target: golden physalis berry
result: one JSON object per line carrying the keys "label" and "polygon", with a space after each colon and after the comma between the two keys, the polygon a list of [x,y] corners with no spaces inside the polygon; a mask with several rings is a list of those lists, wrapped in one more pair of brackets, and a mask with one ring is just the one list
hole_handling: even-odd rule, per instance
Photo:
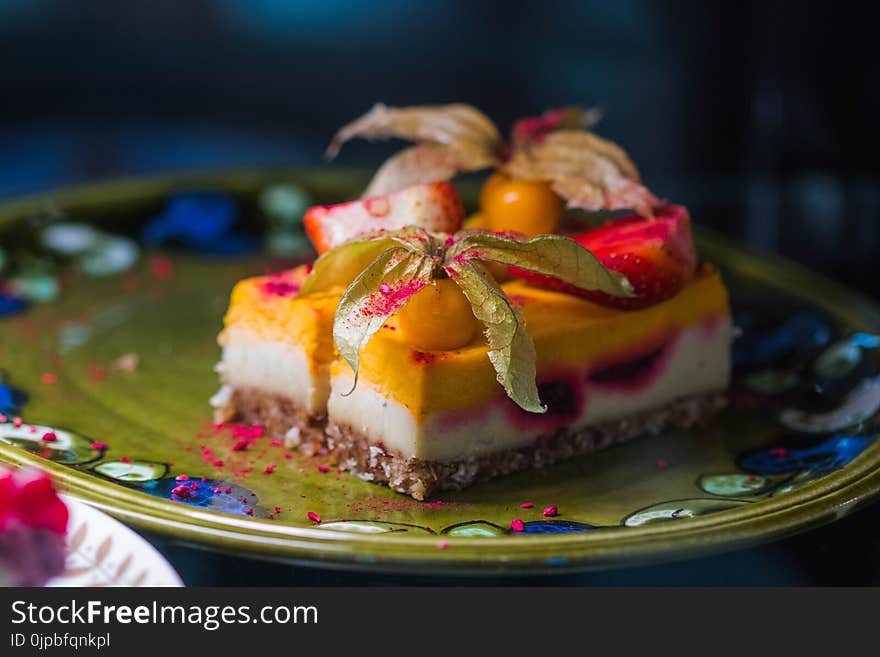
{"label": "golden physalis berry", "polygon": [[478,202],[481,210],[487,206],[492,198],[493,198],[497,188],[500,184],[509,180],[509,177],[499,172],[495,172],[488,176],[480,190]]}
{"label": "golden physalis berry", "polygon": [[473,314],[470,304],[458,286],[450,279],[436,279],[411,297],[398,313],[399,328],[405,340],[416,348],[428,351],[457,349],[469,343],[477,330],[477,321]]}
{"label": "golden physalis berry", "polygon": [[480,194],[481,211],[488,229],[495,231],[514,231],[529,237],[557,232],[564,210],[563,201],[546,182],[510,178],[501,173],[493,173],[486,182]]}

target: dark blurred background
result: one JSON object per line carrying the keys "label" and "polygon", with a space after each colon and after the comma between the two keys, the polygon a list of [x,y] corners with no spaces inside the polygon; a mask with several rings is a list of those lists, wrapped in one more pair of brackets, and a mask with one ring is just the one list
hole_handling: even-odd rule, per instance
{"label": "dark blurred background", "polygon": [[[597,104],[607,112],[598,132],[625,145],[658,195],[691,205],[696,220],[767,249],[781,252],[880,297],[873,256],[880,244],[877,111],[880,106],[880,43],[875,34],[880,11],[875,3],[709,2],[626,0],[599,2],[532,2],[444,0],[361,2],[334,0],[153,0],[149,2],[0,0],[0,44],[3,98],[0,113],[0,198],[74,182],[113,176],[219,166],[317,164],[333,130],[380,100],[392,104],[461,101],[474,103],[506,127],[516,117],[564,103]],[[343,153],[342,162],[378,164],[385,148],[356,143]]]}

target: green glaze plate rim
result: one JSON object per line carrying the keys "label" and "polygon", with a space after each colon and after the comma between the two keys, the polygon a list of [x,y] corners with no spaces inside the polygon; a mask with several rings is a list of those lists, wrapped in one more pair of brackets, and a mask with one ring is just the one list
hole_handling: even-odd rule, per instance
{"label": "green glaze plate rim", "polygon": [[[876,441],[848,465],[790,493],[708,515],[639,527],[612,527],[584,533],[483,538],[443,537],[449,549],[438,549],[437,535],[379,535],[288,526],[263,520],[213,512],[187,506],[115,485],[0,443],[0,460],[17,465],[36,465],[47,470],[67,493],[137,528],[153,531],[192,545],[297,564],[341,569],[430,574],[496,575],[501,574],[547,574],[676,560],[745,547],[788,536],[835,520],[861,507],[880,493],[880,441]],[[196,186],[233,192],[253,192],[279,180],[295,180],[344,193],[368,178],[366,171],[306,169],[252,169],[172,174],[83,185],[40,194],[0,204],[0,228],[48,208],[95,211],[153,203],[172,192]],[[787,260],[745,249],[710,231],[698,230],[700,254],[744,278],[821,307],[835,318],[861,330],[880,331],[880,309],[865,297]],[[476,193],[464,184],[464,195]]]}

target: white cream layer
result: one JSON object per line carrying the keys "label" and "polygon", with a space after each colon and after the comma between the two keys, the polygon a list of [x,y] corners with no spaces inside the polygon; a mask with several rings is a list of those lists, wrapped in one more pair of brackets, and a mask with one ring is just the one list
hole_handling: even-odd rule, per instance
{"label": "white cream layer", "polygon": [[233,388],[248,387],[288,397],[300,407],[312,414],[324,414],[330,389],[328,367],[321,367],[315,372],[311,371],[308,357],[304,350],[294,345],[268,341],[244,327],[232,325],[223,332],[221,339],[223,354],[217,369],[224,384]]}
{"label": "white cream layer", "polygon": [[[341,374],[333,377],[327,406],[329,422],[347,425],[364,434],[374,443],[380,443],[403,456],[443,462],[455,461],[476,454],[485,454],[528,445],[538,437],[553,432],[555,428],[541,419],[527,426],[510,415],[509,404],[497,403],[474,413],[473,417],[454,418],[434,416],[419,424],[405,406],[384,396],[362,379],[351,394],[352,380],[351,375]],[[617,389],[613,386],[599,383],[585,383],[586,402],[580,416],[565,421],[565,426],[579,428],[604,421],[625,418],[639,412],[659,408],[682,397],[725,390],[729,382],[730,369],[731,321],[723,318],[684,330],[670,349],[665,367],[652,382],[636,392]]]}

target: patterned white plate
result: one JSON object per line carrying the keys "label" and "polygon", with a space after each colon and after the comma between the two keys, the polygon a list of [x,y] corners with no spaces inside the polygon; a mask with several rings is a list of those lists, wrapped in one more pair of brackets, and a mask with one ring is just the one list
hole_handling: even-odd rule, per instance
{"label": "patterned white plate", "polygon": [[62,496],[70,511],[68,531],[68,554],[65,573],[49,581],[48,586],[59,587],[119,586],[183,586],[183,582],[172,567],[157,550],[138,534],[105,513],[67,496]]}

